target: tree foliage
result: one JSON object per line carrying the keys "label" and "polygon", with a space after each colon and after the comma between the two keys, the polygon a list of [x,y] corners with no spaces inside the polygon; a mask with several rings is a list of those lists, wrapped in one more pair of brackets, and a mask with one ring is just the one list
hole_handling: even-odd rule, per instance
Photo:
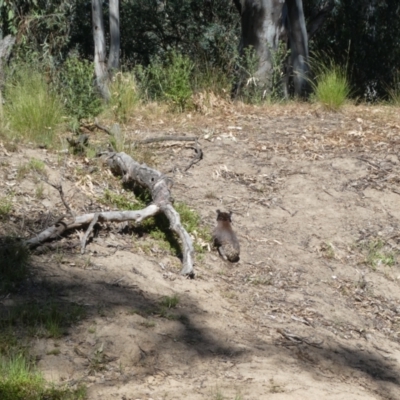
{"label": "tree foliage", "polygon": [[[240,17],[231,0],[120,0],[121,64],[125,70],[137,65],[147,66],[156,58],[166,62],[172,49],[189,58],[195,65],[195,72],[205,68],[216,68],[228,75],[234,75],[237,58],[240,34]],[[336,65],[348,65],[353,95],[366,96],[371,99],[385,96],[387,86],[392,82],[400,65],[400,2],[396,0],[303,0],[305,16],[309,29],[321,9],[327,9],[325,21],[310,39],[310,51],[319,53],[323,50],[329,53]],[[81,58],[92,61],[94,52],[92,33],[90,0],[0,0],[0,25],[3,36],[9,33],[16,34],[21,56],[34,53],[39,59],[45,59],[56,67],[67,59],[71,50],[77,50]],[[105,31],[109,33],[109,1],[103,3]],[[106,37],[107,47],[111,38]],[[333,9],[327,7],[330,3]]]}
{"label": "tree foliage", "polygon": [[[387,88],[395,79],[396,73],[400,68],[400,2],[396,0],[338,0],[332,13],[320,30],[316,34],[310,44],[311,50],[318,51],[325,50],[336,63],[349,66],[349,74],[353,95],[363,97],[367,100],[373,100],[387,96]],[[321,5],[321,1],[315,0],[305,0],[306,10],[310,16],[314,8]]]}

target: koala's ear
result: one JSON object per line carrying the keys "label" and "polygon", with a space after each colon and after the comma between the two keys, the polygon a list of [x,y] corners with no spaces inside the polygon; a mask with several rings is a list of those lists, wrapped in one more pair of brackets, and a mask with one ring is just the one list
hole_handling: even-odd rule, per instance
{"label": "koala's ear", "polygon": [[222,212],[218,209],[216,210],[217,214],[220,214]]}
{"label": "koala's ear", "polygon": [[233,214],[232,211],[229,211],[229,215],[231,218]]}

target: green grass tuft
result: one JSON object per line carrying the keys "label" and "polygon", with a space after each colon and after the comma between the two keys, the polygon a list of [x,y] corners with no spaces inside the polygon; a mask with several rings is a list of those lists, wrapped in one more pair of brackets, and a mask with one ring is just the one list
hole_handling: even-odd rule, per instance
{"label": "green grass tuft", "polygon": [[350,86],[345,68],[334,64],[333,61],[329,61],[328,63],[324,64],[320,62],[314,62],[316,72],[315,79],[311,84],[314,92],[312,98],[317,102],[322,104],[326,109],[336,111],[345,103],[351,93]]}
{"label": "green grass tuft", "polygon": [[160,306],[166,308],[171,309],[169,308],[174,308],[178,305],[180,300],[178,295],[174,294],[176,295],[170,296],[165,296],[161,299],[160,304]]}
{"label": "green grass tuft", "polygon": [[49,388],[42,376],[28,360],[22,354],[18,354],[10,357],[0,357],[0,398],[3,400],[82,400],[87,398],[86,392],[86,388],[82,386],[75,390],[50,387]]}
{"label": "green grass tuft", "polygon": [[110,87],[111,97],[109,105],[115,118],[121,122],[127,122],[137,106],[140,102],[140,98],[139,93],[134,75],[130,73],[124,73],[118,72],[113,78]]}
{"label": "green grass tuft", "polygon": [[85,313],[85,309],[81,306],[76,304],[66,304],[53,301],[46,301],[48,302],[36,303],[32,302],[28,303],[19,304],[10,308],[7,315],[0,322],[0,328],[6,328],[10,326],[27,327],[30,335],[36,337],[43,337],[60,338],[65,334],[67,328],[84,317]]}
{"label": "green grass tuft", "polygon": [[53,146],[55,141],[57,128],[62,124],[63,120],[64,110],[61,101],[54,91],[51,91],[40,72],[28,66],[21,65],[10,78],[5,90],[5,96],[6,102],[4,106],[4,116],[5,122],[8,122],[12,132],[17,135],[27,140],[33,141],[37,144],[48,146]]}
{"label": "green grass tuft", "polygon": [[[12,199],[8,196],[4,197],[0,197],[0,220],[2,220],[6,218],[10,213],[12,209]],[[1,254],[1,247],[0,249],[0,256]]]}

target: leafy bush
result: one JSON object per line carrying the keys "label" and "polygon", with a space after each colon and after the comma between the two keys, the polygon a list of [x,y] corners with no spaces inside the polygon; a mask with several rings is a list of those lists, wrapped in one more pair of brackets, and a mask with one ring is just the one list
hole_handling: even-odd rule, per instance
{"label": "leafy bush", "polygon": [[182,55],[175,51],[172,51],[169,56],[169,63],[163,63],[158,59],[154,59],[147,69],[141,69],[137,71],[142,84],[142,90],[151,98],[163,100],[171,103],[173,107],[180,111],[184,111],[193,92],[190,81],[194,65],[187,56]]}
{"label": "leafy bush", "polygon": [[65,106],[69,115],[80,120],[84,118],[92,117],[98,115],[102,109],[102,102],[96,89],[94,83],[94,70],[93,63],[87,60],[81,60],[75,55],[71,55],[65,62],[59,73],[58,80],[58,86],[64,101]]}
{"label": "leafy bush", "polygon": [[31,66],[27,65],[19,65],[10,75],[5,90],[4,118],[6,123],[8,122],[11,129],[14,133],[18,134],[27,139],[43,145],[53,145],[55,136],[56,129],[63,121],[64,110],[59,97],[55,92],[51,90],[44,77],[40,72]]}

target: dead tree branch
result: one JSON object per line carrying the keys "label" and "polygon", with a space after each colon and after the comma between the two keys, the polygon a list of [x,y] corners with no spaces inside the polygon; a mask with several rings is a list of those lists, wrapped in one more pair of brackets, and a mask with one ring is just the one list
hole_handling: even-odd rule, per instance
{"label": "dead tree branch", "polygon": [[[182,225],[180,219],[179,213],[174,209],[171,203],[171,195],[170,190],[173,184],[172,180],[158,171],[148,167],[146,164],[140,164],[135,161],[128,155],[122,152],[121,153],[109,152],[102,155],[105,159],[111,170],[116,174],[122,175],[124,182],[134,182],[144,187],[148,188],[152,196],[153,202],[144,209],[136,211],[116,211],[91,213],[73,217],[73,221],[69,222],[60,220],[56,223],[25,242],[28,247],[33,248],[48,240],[52,240],[59,239],[63,233],[69,230],[83,227],[89,225],[84,236],[81,241],[82,252],[84,252],[87,240],[96,222],[108,222],[115,221],[119,222],[128,221],[134,221],[138,223],[149,217],[153,216],[161,211],[165,214],[170,223],[170,229],[176,233],[181,240],[183,258],[182,262],[183,266],[181,272],[182,275],[194,276],[194,249],[192,241],[189,235]],[[62,188],[59,190],[57,186],[53,185],[62,194]]]}
{"label": "dead tree branch", "polygon": [[169,141],[197,141],[197,137],[176,136],[163,136],[161,137],[149,138],[147,139],[136,141],[137,144],[146,144],[158,142]]}

